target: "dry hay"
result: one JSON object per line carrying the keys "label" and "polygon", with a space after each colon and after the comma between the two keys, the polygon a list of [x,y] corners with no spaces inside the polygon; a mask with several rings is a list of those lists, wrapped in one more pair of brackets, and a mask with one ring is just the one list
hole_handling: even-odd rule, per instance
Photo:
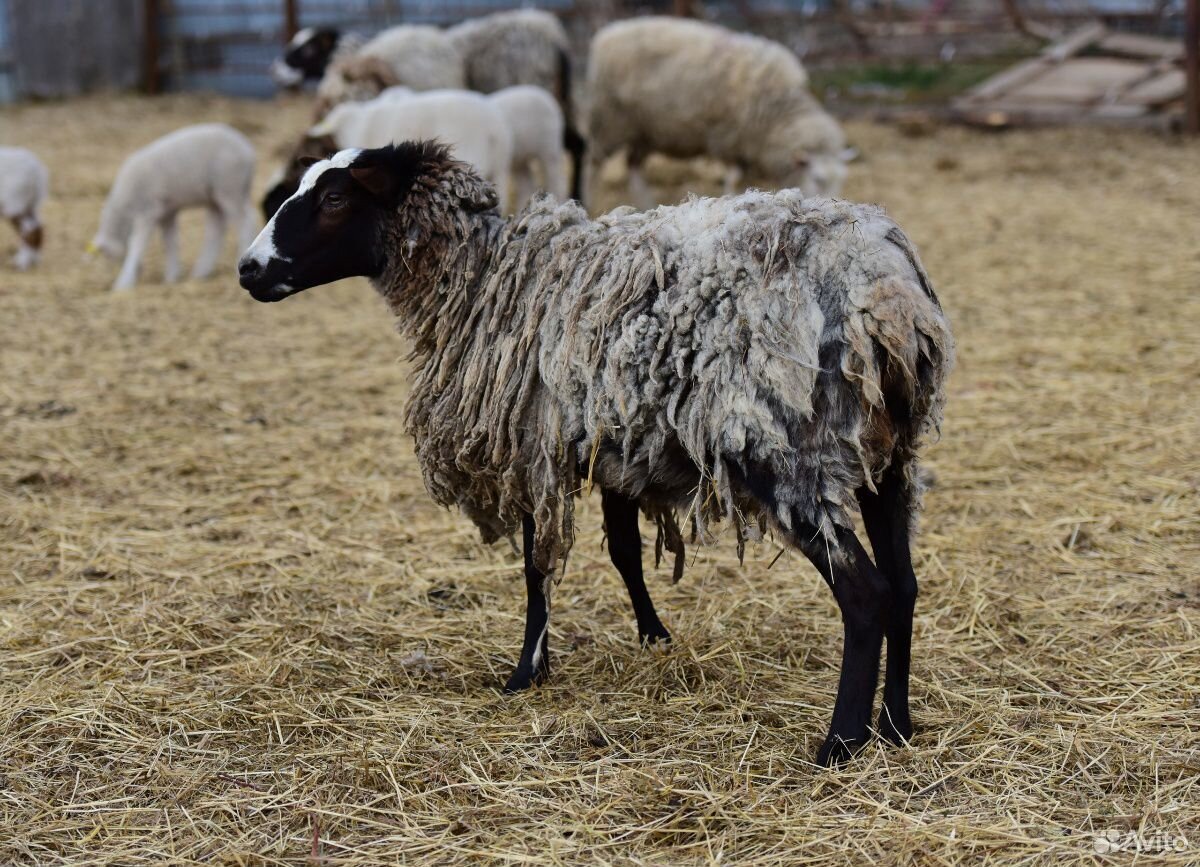
{"label": "dry hay", "polygon": [[[379,302],[358,282],[314,291],[281,305],[255,305],[229,277],[112,297],[104,291],[116,268],[81,261],[110,177],[129,148],[186,121],[229,118],[272,147],[307,111],[179,97],[88,101],[8,112],[2,138],[36,147],[54,172],[46,263],[33,275],[0,271],[0,812],[0,864],[692,863],[1094,864],[1093,834],[1106,829],[1186,837],[1189,850],[1140,860],[1194,865],[1200,857],[1200,501],[1200,344],[1200,150],[1141,135],[1108,131],[1025,132],[993,137],[948,128],[916,141],[879,126],[850,127],[863,158],[846,193],[884,203],[919,244],[958,332],[960,356],[920,541],[912,748],[871,748],[845,769],[824,772],[809,765],[831,710],[841,634],[831,597],[807,564],[764,543],[738,568],[731,544],[695,552],[680,586],[656,571],[650,586],[677,641],[666,652],[641,652],[621,585],[602,551],[595,503],[581,513],[582,536],[555,602],[552,684],[520,698],[496,693],[519,651],[522,586],[508,546],[483,548],[466,521],[430,506],[397,420],[407,385],[401,347]],[[196,219],[185,225],[185,251],[198,248]],[[1103,863],[1136,863],[1128,851],[1102,856]]]}

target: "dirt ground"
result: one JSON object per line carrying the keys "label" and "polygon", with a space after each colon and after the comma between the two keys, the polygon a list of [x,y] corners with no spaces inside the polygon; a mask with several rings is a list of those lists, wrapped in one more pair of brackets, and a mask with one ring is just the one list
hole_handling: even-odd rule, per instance
{"label": "dirt ground", "polygon": [[[955,327],[959,354],[942,440],[928,452],[935,479],[916,545],[920,580],[913,681],[916,734],[909,748],[871,747],[842,770],[819,770],[809,763],[826,730],[836,685],[841,633],[832,596],[805,561],[765,541],[738,566],[732,541],[691,553],[685,580],[673,587],[665,564],[649,585],[675,641],[666,651],[640,651],[625,593],[601,546],[598,503],[586,504],[570,569],[555,596],[552,683],[530,694],[505,698],[497,690],[519,653],[523,599],[518,560],[508,546],[484,547],[467,521],[430,503],[399,421],[406,391],[405,349],[380,301],[358,280],[309,292],[279,305],[258,305],[235,285],[232,242],[218,278],[162,286],[156,250],[144,285],[121,297],[107,292],[117,265],[83,258],[112,175],[130,149],[186,122],[227,119],[261,146],[260,188],[272,168],[271,150],[302,125],[306,107],[175,97],[104,99],[4,110],[0,141],[36,148],[53,172],[44,264],[28,275],[0,266],[0,864],[14,864],[790,864],[1193,864],[1200,856],[1200,147],[1135,133],[1090,130],[983,134],[947,127],[913,139],[886,127],[852,123],[848,133],[861,152],[845,195],[883,203],[917,243]],[[184,220],[186,261],[196,254],[202,219]],[[686,167],[664,166],[658,183],[679,185]]]}

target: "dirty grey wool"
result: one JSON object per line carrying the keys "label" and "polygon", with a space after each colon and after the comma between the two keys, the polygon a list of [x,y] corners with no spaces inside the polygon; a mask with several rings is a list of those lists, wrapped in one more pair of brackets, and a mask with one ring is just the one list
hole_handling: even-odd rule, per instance
{"label": "dirty grey wool", "polygon": [[893,462],[903,462],[909,483],[915,485],[915,451],[939,423],[954,349],[948,323],[910,241],[879,208],[781,191],[690,201],[646,212],[621,209],[593,221],[579,205],[541,197],[509,221],[496,216],[494,192],[467,167],[434,150],[384,232],[390,263],[376,284],[411,341],[415,373],[406,419],[428,489],[437,503],[462,509],[489,541],[516,531],[526,511],[536,518],[535,562],[547,573],[557,569],[572,547],[574,497],[594,483],[638,499],[652,517],[672,516],[703,538],[715,520],[731,518],[742,540],[764,525],[786,535],[803,525],[815,528],[836,546],[835,527],[849,525],[858,487],[870,487]]}

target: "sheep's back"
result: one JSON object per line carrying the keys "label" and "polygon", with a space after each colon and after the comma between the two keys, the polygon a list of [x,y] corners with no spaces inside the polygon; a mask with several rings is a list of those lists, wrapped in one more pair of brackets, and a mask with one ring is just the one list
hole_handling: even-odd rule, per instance
{"label": "sheep's back", "polygon": [[808,99],[806,74],[796,58],[784,47],[769,40],[694,21],[652,17],[619,22],[600,29],[593,41],[589,72],[589,89],[592,101],[589,127],[600,157],[629,144],[679,157],[690,157],[705,154],[734,162],[754,158],[754,143],[785,114],[795,114],[798,100]]}
{"label": "sheep's back", "polygon": [[568,40],[564,27],[553,14],[541,10],[526,9],[499,13],[466,21],[449,29],[446,34],[462,56],[465,64],[467,86],[483,93],[491,93],[504,88],[522,84],[537,85],[556,95],[559,91],[560,54],[568,50]]}

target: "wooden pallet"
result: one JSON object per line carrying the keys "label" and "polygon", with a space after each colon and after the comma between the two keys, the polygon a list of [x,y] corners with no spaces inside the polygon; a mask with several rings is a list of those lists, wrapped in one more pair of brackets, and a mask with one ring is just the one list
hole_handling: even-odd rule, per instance
{"label": "wooden pallet", "polygon": [[953,115],[964,122],[994,127],[1027,124],[1109,123],[1167,127],[1179,122],[1184,94],[1183,47],[1179,42],[1140,35],[1111,32],[1100,23],[1086,25],[1046,48],[1041,54],[1005,70],[973,88],[952,104]]}

